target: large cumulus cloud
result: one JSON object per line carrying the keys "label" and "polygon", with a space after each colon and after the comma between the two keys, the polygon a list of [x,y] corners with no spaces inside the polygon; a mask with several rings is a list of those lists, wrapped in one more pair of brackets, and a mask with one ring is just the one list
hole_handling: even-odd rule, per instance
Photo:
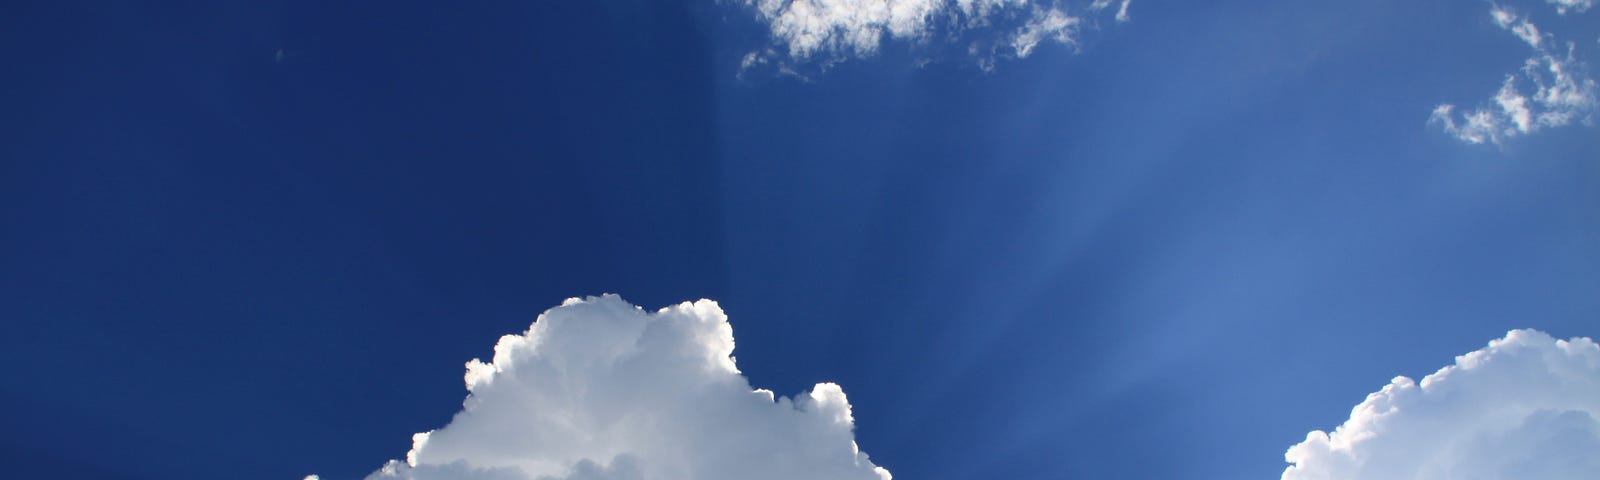
{"label": "large cumulus cloud", "polygon": [[1292,464],[1282,475],[1283,480],[1531,480],[1590,480],[1600,478],[1600,346],[1588,338],[1558,340],[1535,330],[1517,330],[1489,343],[1488,347],[1457,357],[1456,362],[1416,382],[1400,376],[1354,408],[1349,419],[1331,433],[1312,431],[1305,441],[1290,448],[1285,457]]}
{"label": "large cumulus cloud", "polygon": [[465,378],[469,394],[461,411],[443,428],[415,435],[404,460],[391,460],[368,479],[639,480],[786,480],[790,479],[887,480],[890,472],[873,464],[854,442],[851,406],[839,386],[825,382],[793,398],[777,397],[770,391],[752,388],[734,365],[732,329],[718,304],[707,299],[647,312],[613,295],[569,300],[539,316],[526,333],[501,337],[491,362],[469,361]]}

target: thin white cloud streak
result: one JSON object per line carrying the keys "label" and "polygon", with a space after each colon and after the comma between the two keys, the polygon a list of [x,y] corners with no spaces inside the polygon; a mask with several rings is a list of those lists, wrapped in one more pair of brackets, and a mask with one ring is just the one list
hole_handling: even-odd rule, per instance
{"label": "thin white cloud streak", "polygon": [[1547,0],[1547,2],[1556,6],[1558,13],[1565,15],[1570,12],[1583,13],[1593,6],[1594,0]]}
{"label": "thin white cloud streak", "polygon": [[[1428,122],[1440,125],[1447,133],[1465,142],[1476,144],[1491,143],[1498,144],[1508,139],[1533,133],[1546,128],[1565,126],[1575,122],[1592,123],[1592,115],[1597,105],[1597,82],[1586,73],[1585,66],[1575,58],[1576,44],[1571,42],[1558,42],[1552,35],[1543,32],[1526,16],[1498,4],[1491,6],[1491,18],[1498,27],[1511,33],[1534,51],[1519,71],[1507,75],[1492,100],[1492,104],[1460,112],[1455,104],[1446,103],[1435,106]],[[1561,13],[1585,11],[1592,0],[1555,0]]]}
{"label": "thin white cloud streak", "polygon": [[1478,480],[1584,480],[1600,478],[1600,346],[1586,337],[1560,341],[1535,330],[1516,330],[1476,351],[1457,357],[1456,362],[1416,382],[1400,376],[1351,410],[1350,418],[1332,432],[1310,431],[1305,441],[1290,448],[1284,456],[1291,465],[1282,473],[1282,480],[1448,480],[1468,478]]}
{"label": "thin white cloud streak", "polygon": [[469,361],[464,379],[470,394],[449,425],[413,436],[413,446],[403,460],[392,460],[367,478],[371,480],[558,480],[794,480],[824,478],[842,480],[890,480],[889,471],[873,464],[854,442],[852,409],[840,386],[824,382],[795,397],[777,397],[770,391],[752,388],[734,364],[732,329],[718,304],[707,299],[647,312],[612,295],[573,299],[543,313],[525,333],[501,337],[491,362]]}
{"label": "thin white cloud streak", "polygon": [[1011,43],[1018,57],[1027,57],[1042,40],[1053,40],[1060,43],[1069,44],[1074,43],[1073,34],[1081,20],[1067,15],[1057,10],[1051,10],[1028,21],[1013,37]]}
{"label": "thin white cloud streak", "polygon": [[1497,5],[1491,8],[1491,15],[1497,26],[1512,32],[1530,46],[1536,49],[1541,48],[1542,36],[1538,29],[1527,17],[1519,15],[1504,7]]}
{"label": "thin white cloud streak", "polygon": [[[1125,22],[1129,20],[1128,9],[1132,0],[1121,0],[1115,14],[1114,18],[1119,22]],[[1111,6],[1114,0],[1095,0],[1089,7],[1090,12],[1098,12]]]}
{"label": "thin white cloud streak", "polygon": [[[759,65],[789,66],[813,62],[825,65],[856,57],[876,55],[885,40],[922,44],[967,41],[966,49],[980,65],[991,66],[996,57],[1026,58],[1041,44],[1049,41],[1074,47],[1089,16],[1108,11],[1114,0],[1095,0],[1075,14],[1066,2],[1059,0],[736,0],[751,9],[768,30],[772,46],[748,53],[741,63],[742,70]],[[1117,22],[1128,22],[1130,0],[1122,0],[1113,14]]]}

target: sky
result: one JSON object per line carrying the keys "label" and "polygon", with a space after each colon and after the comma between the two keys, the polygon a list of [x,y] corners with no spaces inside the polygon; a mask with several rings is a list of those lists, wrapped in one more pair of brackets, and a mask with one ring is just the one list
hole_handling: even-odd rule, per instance
{"label": "sky", "polygon": [[344,3],[306,1],[134,4],[24,1],[0,5],[0,105],[0,464],[10,478],[547,478],[558,479],[791,478],[811,472],[837,479],[1156,478],[1589,478],[1600,469],[1600,319],[1600,9],[1587,0],[1269,2],[896,0],[645,0]]}

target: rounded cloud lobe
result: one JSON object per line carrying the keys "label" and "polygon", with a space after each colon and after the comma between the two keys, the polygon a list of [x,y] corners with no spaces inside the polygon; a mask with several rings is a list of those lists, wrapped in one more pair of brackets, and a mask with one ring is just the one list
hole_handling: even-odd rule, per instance
{"label": "rounded cloud lobe", "polygon": [[1285,480],[1434,480],[1457,479],[1494,480],[1531,479],[1551,480],[1600,478],[1600,346],[1586,337],[1560,341],[1535,330],[1517,330],[1489,343],[1486,348],[1457,357],[1456,363],[1423,378],[1420,383],[1401,376],[1354,408],[1349,419],[1332,433],[1312,431],[1305,441],[1290,448],[1285,456],[1290,465],[1281,476]]}
{"label": "rounded cloud lobe", "polygon": [[505,480],[803,479],[888,480],[888,470],[875,466],[854,442],[852,408],[840,387],[827,382],[791,399],[751,387],[734,363],[732,330],[722,309],[708,299],[647,312],[613,295],[570,300],[542,314],[526,333],[501,337],[491,362],[469,361],[465,378],[469,394],[462,409],[446,427],[416,435],[404,461],[392,460],[367,479],[440,480],[444,479]]}

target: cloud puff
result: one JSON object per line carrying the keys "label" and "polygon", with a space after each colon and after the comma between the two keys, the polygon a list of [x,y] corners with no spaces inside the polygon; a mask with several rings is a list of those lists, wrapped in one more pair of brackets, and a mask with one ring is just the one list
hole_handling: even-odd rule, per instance
{"label": "cloud puff", "polygon": [[[850,57],[869,56],[877,52],[885,38],[921,44],[940,42],[966,43],[965,50],[983,65],[991,65],[994,59],[1001,56],[1028,57],[1041,42],[1048,41],[1073,46],[1087,16],[1111,11],[1113,0],[1096,0],[1078,9],[1081,13],[1068,13],[1072,8],[1061,0],[736,0],[751,9],[768,30],[772,46],[746,55],[741,67],[747,69],[756,65],[775,64],[785,68],[812,61],[830,64]],[[1113,14],[1117,21],[1128,21],[1130,0],[1120,0]]]}
{"label": "cloud puff", "polygon": [[1457,357],[1456,362],[1416,382],[1401,376],[1354,408],[1349,419],[1332,433],[1312,431],[1305,441],[1290,448],[1285,456],[1290,465],[1281,476],[1285,480],[1436,480],[1459,479],[1496,480],[1571,480],[1600,478],[1600,346],[1586,337],[1560,341],[1535,330],[1517,330],[1489,343],[1486,348]]}
{"label": "cloud puff", "polygon": [[707,299],[647,312],[612,295],[573,299],[543,313],[525,333],[501,337],[491,362],[469,361],[464,381],[470,394],[448,426],[416,435],[404,461],[392,460],[367,479],[452,480],[456,479],[495,480],[791,480],[823,478],[841,480],[889,480],[890,472],[873,464],[854,442],[852,409],[839,385],[823,383],[791,399],[751,387],[734,363],[732,329],[718,304]]}
{"label": "cloud puff", "polygon": [[[1506,139],[1532,133],[1543,128],[1564,126],[1576,121],[1590,124],[1597,104],[1597,82],[1585,72],[1585,66],[1575,59],[1576,44],[1571,42],[1561,43],[1548,33],[1543,33],[1529,18],[1501,5],[1491,6],[1491,17],[1497,26],[1512,33],[1534,51],[1520,71],[1508,74],[1489,105],[1462,112],[1453,104],[1441,104],[1435,107],[1429,121],[1441,125],[1446,132],[1467,143],[1500,143]],[[1551,0],[1562,15],[1569,11],[1582,12],[1590,6],[1593,0]]]}

